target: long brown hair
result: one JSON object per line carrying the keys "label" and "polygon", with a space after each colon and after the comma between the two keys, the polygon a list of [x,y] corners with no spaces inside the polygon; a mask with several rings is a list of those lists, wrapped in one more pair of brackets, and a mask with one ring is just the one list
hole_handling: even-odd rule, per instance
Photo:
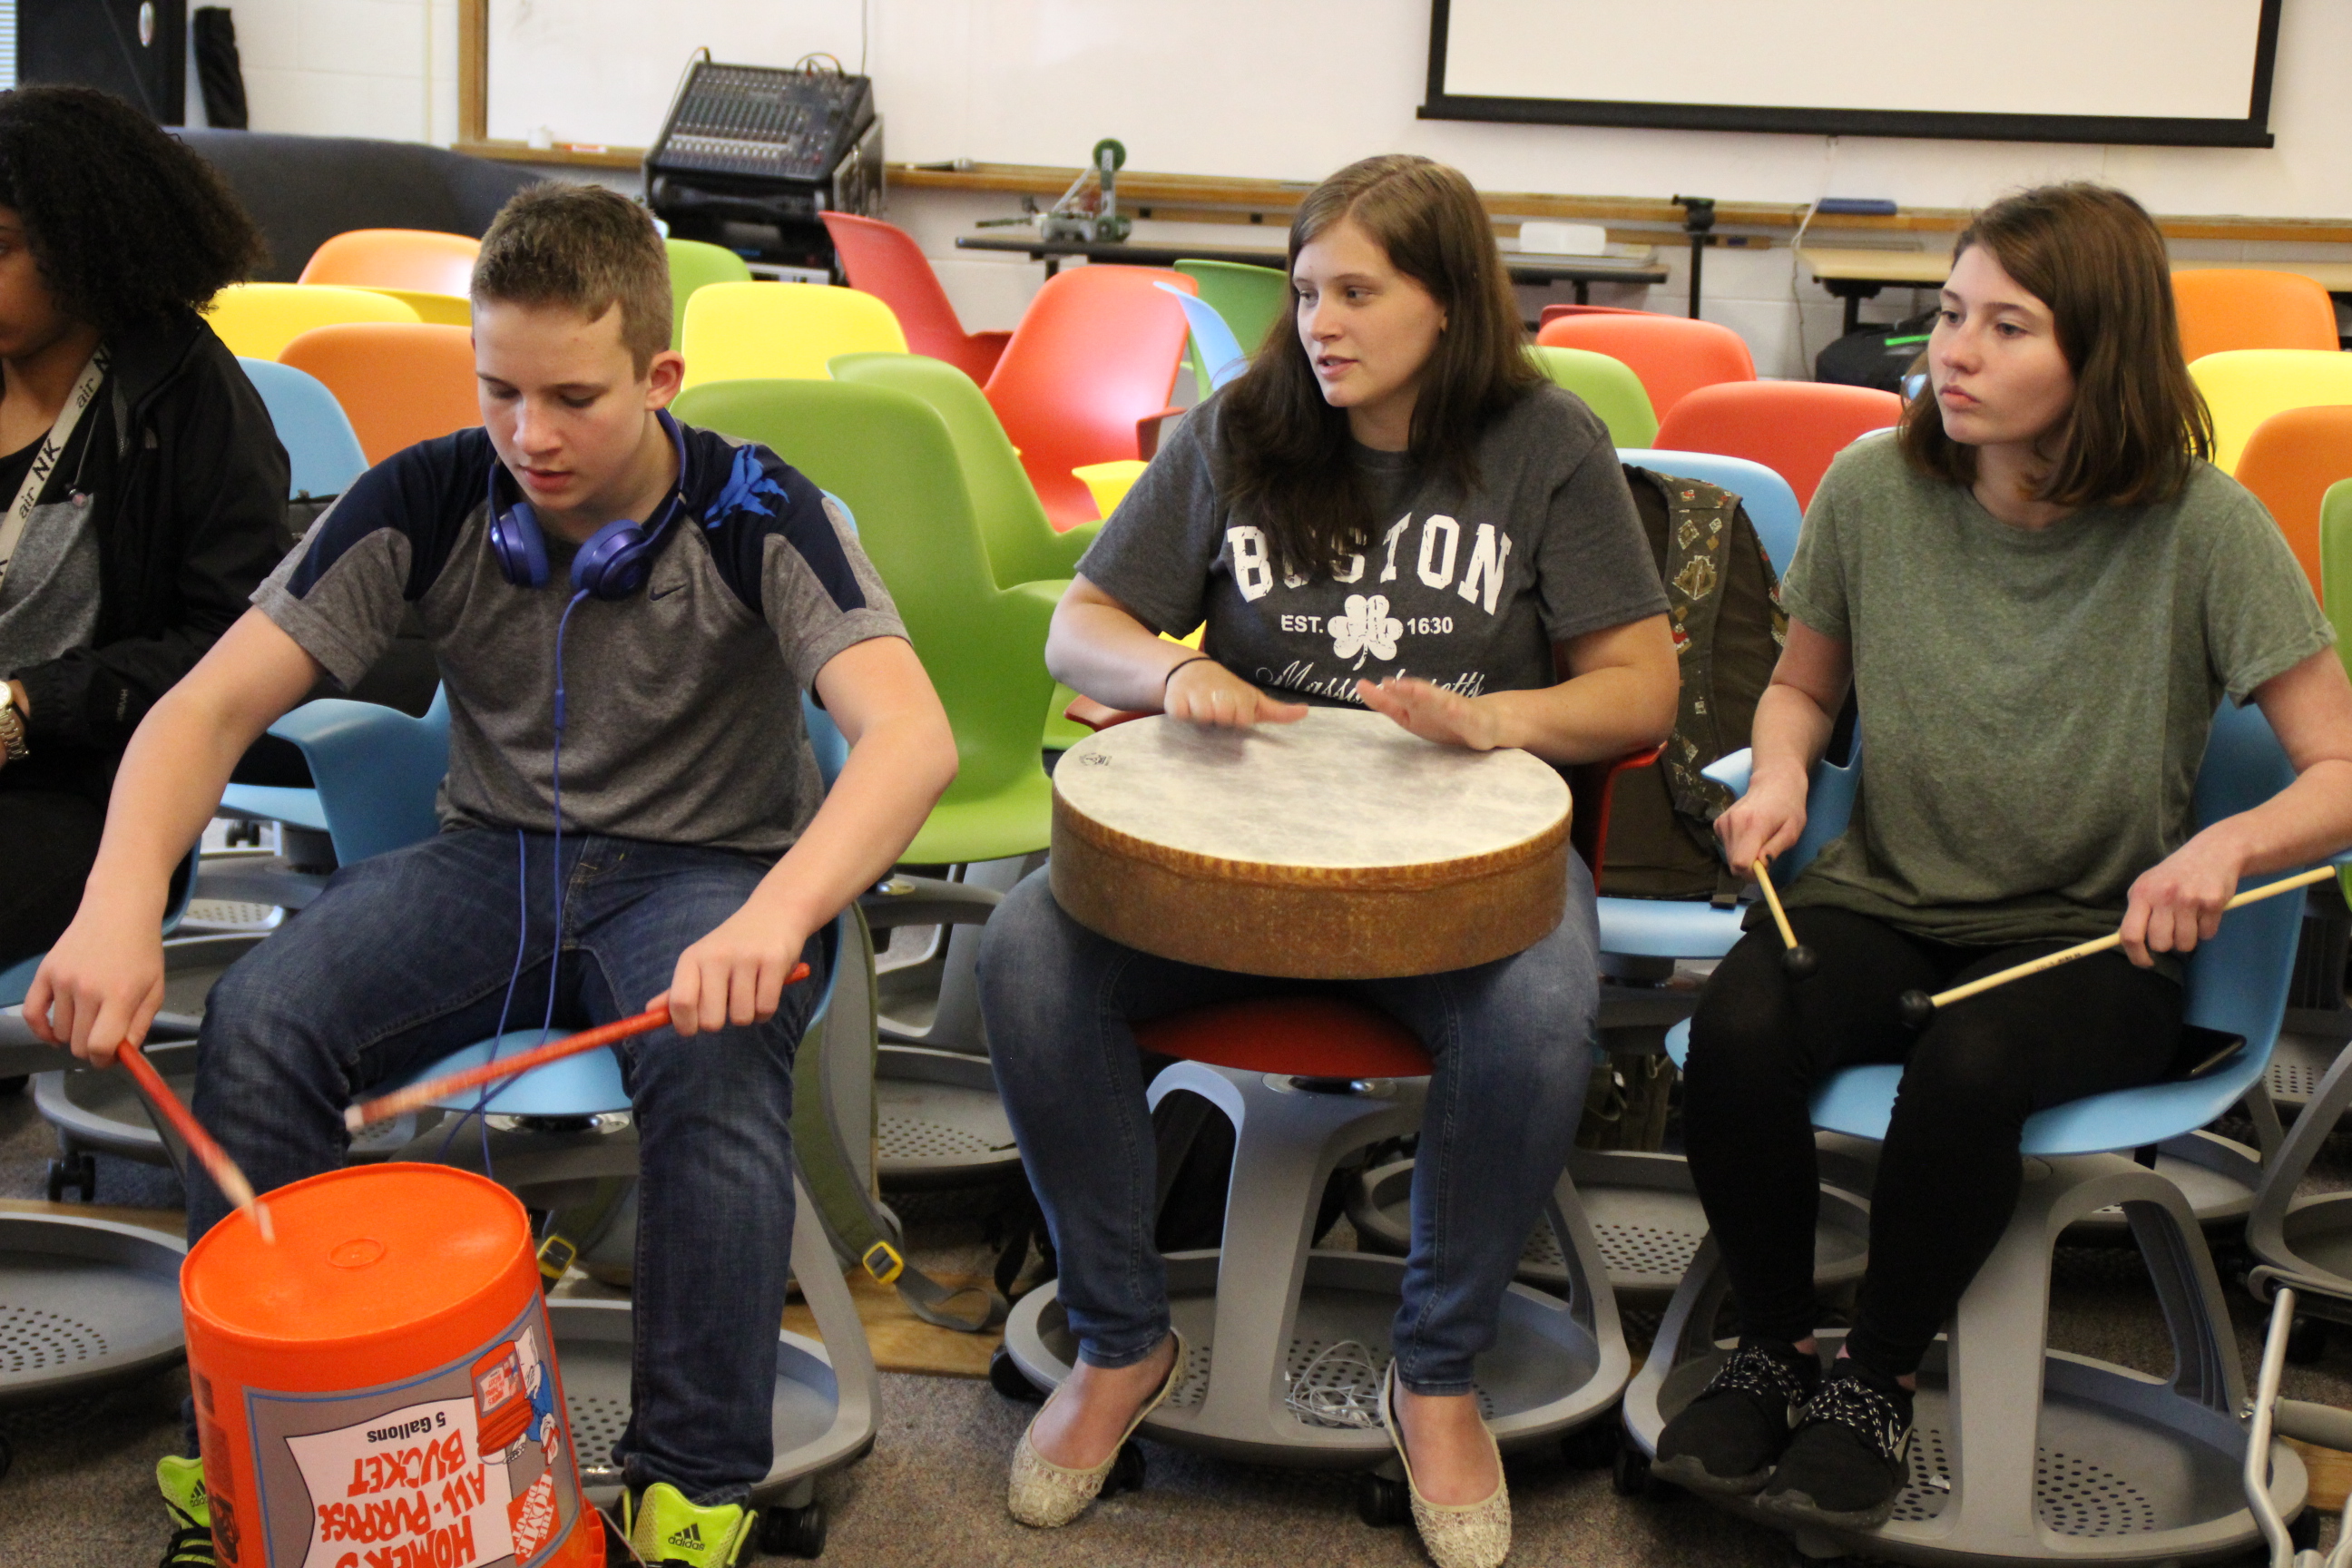
{"label": "long brown hair", "polygon": [[[2051,465],[2033,499],[2062,506],[2139,505],[2171,499],[2214,445],[2211,417],[2183,359],[2165,242],[2153,219],[2133,197],[2111,187],[2078,182],[2032,188],[1979,211],[1954,244],[1954,261],[1972,245],[1984,246],[2010,278],[2051,309],[2057,342],[2076,381],[2072,404],[2042,442]],[[1972,484],[1977,473],[1977,449],[1948,437],[1931,385],[1909,402],[1901,422],[1900,441],[1906,458],[1918,470],[1954,484]]]}
{"label": "long brown hair", "polygon": [[[1288,267],[1295,271],[1301,249],[1342,219],[1352,219],[1385,250],[1392,267],[1427,290],[1445,312],[1446,326],[1423,370],[1411,421],[1410,456],[1418,469],[1441,474],[1466,489],[1476,486],[1475,445],[1486,426],[1542,378],[1525,354],[1517,304],[1485,210],[1469,181],[1455,169],[1416,154],[1389,154],[1359,161],[1328,178],[1300,204],[1288,234]],[[1369,543],[1376,522],[1350,458],[1348,413],[1327,403],[1297,330],[1296,309],[1276,322],[1246,373],[1225,391],[1223,416],[1233,456],[1232,504],[1254,506],[1285,572],[1307,573],[1342,560]]]}

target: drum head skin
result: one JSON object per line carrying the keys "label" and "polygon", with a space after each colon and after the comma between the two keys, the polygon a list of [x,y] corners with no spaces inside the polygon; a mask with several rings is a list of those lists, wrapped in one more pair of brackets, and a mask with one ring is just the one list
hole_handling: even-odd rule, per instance
{"label": "drum head skin", "polygon": [[1069,915],[1100,934],[1155,955],[1242,973],[1324,980],[1386,978],[1463,969],[1525,950],[1555,929],[1564,910],[1570,802],[1566,783],[1553,767],[1520,750],[1479,752],[1423,741],[1370,711],[1315,708],[1298,723],[1234,731],[1154,717],[1116,726],[1073,745],[1055,768],[1050,887]]}

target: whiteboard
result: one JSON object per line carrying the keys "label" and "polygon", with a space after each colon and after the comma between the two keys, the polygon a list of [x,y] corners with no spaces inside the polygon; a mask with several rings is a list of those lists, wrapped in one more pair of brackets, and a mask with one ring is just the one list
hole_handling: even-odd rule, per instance
{"label": "whiteboard", "polygon": [[2267,116],[2280,0],[1971,0],[1965,5],[1887,0],[1433,0],[1428,117],[2029,140],[2270,146]]}

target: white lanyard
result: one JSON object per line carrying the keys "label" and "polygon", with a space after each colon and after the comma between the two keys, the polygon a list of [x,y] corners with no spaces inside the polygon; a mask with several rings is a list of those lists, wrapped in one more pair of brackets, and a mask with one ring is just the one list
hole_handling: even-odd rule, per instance
{"label": "white lanyard", "polygon": [[107,368],[107,353],[101,344],[83,367],[55,422],[42,442],[5,517],[0,519],[0,584],[5,584],[6,573],[39,498],[89,405],[94,401]]}

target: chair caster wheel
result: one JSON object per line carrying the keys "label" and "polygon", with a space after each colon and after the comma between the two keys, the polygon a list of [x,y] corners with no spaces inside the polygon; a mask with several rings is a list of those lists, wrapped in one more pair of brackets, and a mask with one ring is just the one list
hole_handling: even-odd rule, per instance
{"label": "chair caster wheel", "polygon": [[20,1074],[0,1078],[0,1097],[15,1095],[23,1092],[28,1085],[29,1079],[27,1075]]}
{"label": "chair caster wheel", "polygon": [[1616,1463],[1622,1440],[1613,1410],[1609,1416],[1570,1432],[1559,1439],[1563,1460],[1573,1468],[1592,1469],[1612,1467]]}
{"label": "chair caster wheel", "polygon": [[2290,1540],[2297,1553],[2319,1550],[2323,1518],[2322,1513],[2317,1508],[2307,1505],[2288,1527]]}
{"label": "chair caster wheel", "polygon": [[1612,1490],[1620,1497],[1639,1498],[1651,1495],[1655,1486],[1651,1474],[1651,1460],[1633,1442],[1622,1441],[1618,1444],[1612,1463]]}
{"label": "chair caster wheel", "polygon": [[1042,1404],[1045,1393],[1037,1388],[1020,1369],[1006,1349],[1000,1345],[991,1355],[988,1371],[988,1381],[996,1393],[1008,1399],[1025,1404]]}
{"label": "chair caster wheel", "polygon": [[759,1532],[759,1549],[762,1553],[812,1560],[820,1557],[826,1543],[828,1521],[823,1503],[812,1502],[803,1508],[775,1506],[764,1510]]}
{"label": "chair caster wheel", "polygon": [[2324,1358],[2328,1340],[2329,1324],[2323,1319],[2297,1314],[2292,1321],[2287,1336],[2284,1356],[2287,1363],[2300,1366],[2315,1365]]}
{"label": "chair caster wheel", "polygon": [[62,1202],[67,1189],[75,1189],[82,1202],[94,1201],[97,1177],[94,1155],[85,1151],[67,1159],[52,1159],[48,1163],[47,1192],[49,1202]]}
{"label": "chair caster wheel", "polygon": [[1411,1518],[1410,1499],[1404,1482],[1368,1470],[1359,1475],[1356,1481],[1356,1509],[1360,1521],[1374,1528],[1395,1528],[1409,1522]]}
{"label": "chair caster wheel", "polygon": [[1147,1472],[1145,1458],[1139,1446],[1131,1440],[1123,1445],[1104,1481],[1098,1496],[1108,1498],[1124,1491],[1140,1491],[1145,1484]]}

